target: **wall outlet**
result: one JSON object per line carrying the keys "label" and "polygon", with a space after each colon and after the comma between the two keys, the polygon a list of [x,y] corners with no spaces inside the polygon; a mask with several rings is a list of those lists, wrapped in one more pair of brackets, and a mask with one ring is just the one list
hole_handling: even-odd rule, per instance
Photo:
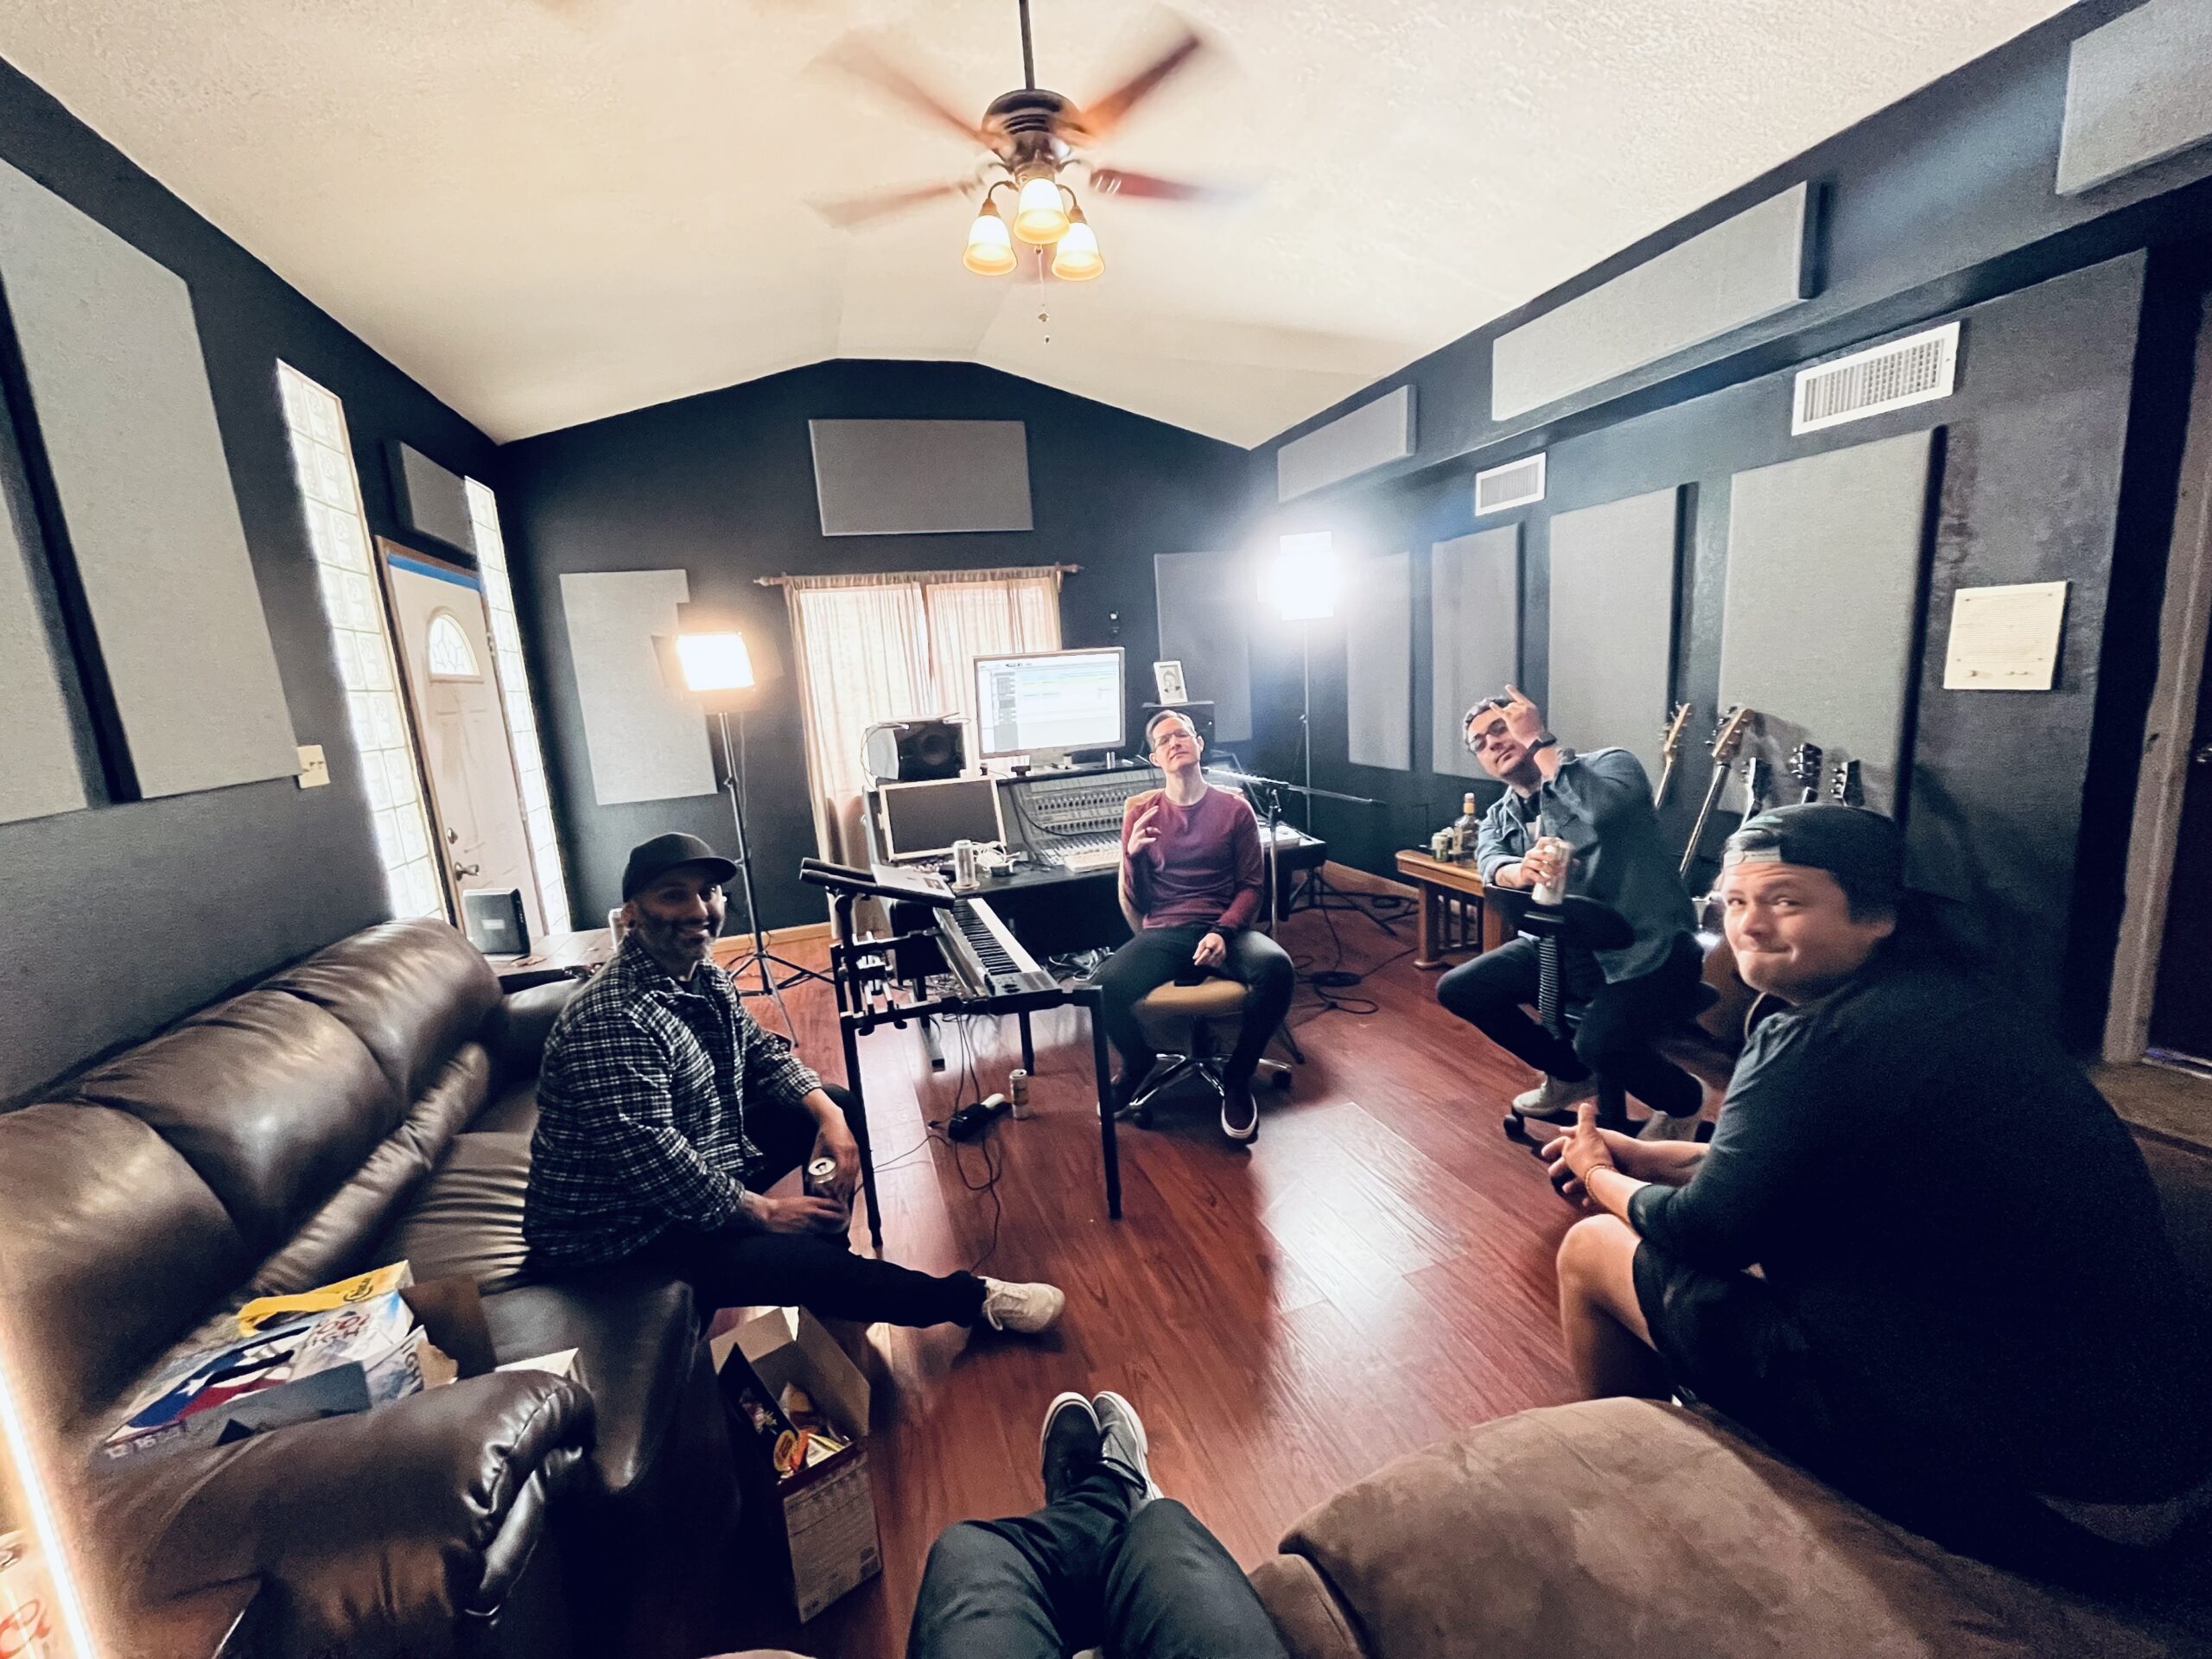
{"label": "wall outlet", "polygon": [[301,789],[308,789],[326,786],[331,782],[328,766],[323,747],[318,745],[302,745],[298,747],[299,770],[296,781]]}

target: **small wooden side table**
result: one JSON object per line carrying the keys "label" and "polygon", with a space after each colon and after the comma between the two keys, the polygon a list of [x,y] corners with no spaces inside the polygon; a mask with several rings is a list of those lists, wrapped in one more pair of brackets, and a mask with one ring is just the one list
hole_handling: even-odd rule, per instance
{"label": "small wooden side table", "polygon": [[1426,852],[1407,849],[1395,854],[1399,874],[1414,885],[1420,894],[1419,941],[1414,966],[1432,970],[1449,965],[1448,953],[1481,951],[1496,948],[1509,938],[1503,916],[1482,902],[1485,887],[1473,864],[1440,860]]}
{"label": "small wooden side table", "polygon": [[573,969],[595,969],[613,956],[614,948],[609,929],[602,927],[550,935],[534,943],[533,951],[524,956],[495,956],[487,958],[501,982],[503,989],[511,992],[550,981],[573,976]]}

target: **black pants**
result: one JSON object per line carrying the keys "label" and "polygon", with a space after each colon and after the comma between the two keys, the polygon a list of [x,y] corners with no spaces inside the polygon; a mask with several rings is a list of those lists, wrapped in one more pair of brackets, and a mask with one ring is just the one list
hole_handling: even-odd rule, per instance
{"label": "black pants", "polygon": [[[664,1235],[631,1259],[686,1281],[702,1310],[753,1306],[801,1306],[828,1318],[918,1326],[944,1323],[976,1324],[986,1292],[982,1281],[965,1272],[937,1277],[854,1253],[846,1235],[766,1233],[742,1224],[710,1232],[681,1230]],[[800,1166],[810,1154],[817,1130],[814,1119],[802,1109],[747,1112],[747,1133],[768,1160],[754,1184],[764,1190]],[[824,1084],[825,1092],[849,1115],[851,1098],[841,1087]]]}
{"label": "black pants", "polygon": [[1274,1626],[1231,1556],[1185,1507],[1172,1499],[1156,1499],[1129,1513],[1136,1489],[1120,1476],[1100,1470],[1052,1504],[1024,1517],[957,1523],[940,1535],[931,1552],[910,1630],[907,1659],[1058,1659],[1092,1645],[1117,1659],[1287,1659]]}
{"label": "black pants", "polygon": [[1523,1010],[1539,995],[1540,970],[1536,942],[1519,938],[1452,969],[1440,980],[1435,995],[1441,1004],[1525,1063],[1562,1081],[1580,1082],[1600,1071],[1657,1111],[1677,1116],[1694,1115],[1702,1106],[1702,1090],[1697,1080],[1662,1057],[1654,1046],[1658,1037],[1693,1011],[1702,972],[1702,954],[1694,937],[1678,934],[1665,962],[1650,974],[1609,984],[1595,981],[1593,959],[1585,957],[1568,976],[1567,996],[1584,1006],[1572,1045],[1554,1037]]}
{"label": "black pants", "polygon": [[[1211,928],[1197,925],[1141,930],[1098,968],[1093,980],[1101,991],[1100,1019],[1123,1065],[1123,1075],[1133,1082],[1150,1068],[1157,1058],[1133,1008],[1146,994],[1173,981],[1191,964],[1197,944]],[[1225,932],[1227,957],[1217,971],[1252,988],[1237,1043],[1224,1065],[1224,1079],[1233,1085],[1249,1083],[1264,1051],[1288,1010],[1294,990],[1295,972],[1287,954],[1266,933],[1245,928]]]}

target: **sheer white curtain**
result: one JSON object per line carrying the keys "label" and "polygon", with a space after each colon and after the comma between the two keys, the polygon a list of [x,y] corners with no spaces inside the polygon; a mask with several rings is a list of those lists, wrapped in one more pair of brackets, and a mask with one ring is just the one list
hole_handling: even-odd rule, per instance
{"label": "sheer white curtain", "polygon": [[860,750],[868,728],[879,721],[958,713],[973,721],[976,712],[973,664],[977,657],[1060,649],[1059,569],[1049,568],[783,578],[797,651],[817,838],[825,852],[835,855],[839,842],[831,828],[865,785]]}

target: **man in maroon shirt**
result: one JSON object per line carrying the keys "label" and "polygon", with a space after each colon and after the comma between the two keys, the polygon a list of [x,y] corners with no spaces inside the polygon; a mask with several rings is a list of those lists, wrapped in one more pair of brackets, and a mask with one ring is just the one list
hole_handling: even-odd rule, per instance
{"label": "man in maroon shirt", "polygon": [[1209,787],[1199,767],[1203,742],[1186,715],[1163,710],[1145,728],[1152,759],[1166,773],[1165,788],[1133,797],[1127,804],[1122,831],[1120,903],[1135,936],[1100,968],[1094,978],[1102,993],[1100,1016],[1123,1065],[1114,1090],[1117,1108],[1133,1099],[1158,1058],[1133,1010],[1141,996],[1170,981],[1212,974],[1235,978],[1252,988],[1239,1039],[1224,1069],[1223,1129],[1233,1141],[1249,1141],[1257,1133],[1257,1114],[1249,1087],[1258,1061],[1289,1007],[1295,978],[1289,957],[1271,938],[1251,928],[1264,895],[1264,865],[1255,814],[1241,794]]}

